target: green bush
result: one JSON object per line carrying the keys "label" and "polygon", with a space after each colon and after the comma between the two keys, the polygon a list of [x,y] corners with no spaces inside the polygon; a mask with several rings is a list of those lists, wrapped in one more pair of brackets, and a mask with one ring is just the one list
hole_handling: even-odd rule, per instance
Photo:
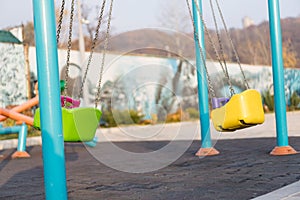
{"label": "green bush", "polygon": [[191,120],[192,119],[199,119],[199,115],[200,117],[199,113],[198,109],[197,109],[190,107],[191,108],[187,108],[186,111],[188,114]]}
{"label": "green bush", "polygon": [[264,105],[266,106],[268,110],[264,110],[267,111],[273,112],[274,110],[274,96],[269,93],[271,92],[267,91],[263,93],[262,92],[262,97]]}
{"label": "green bush", "polygon": [[106,127],[116,127],[117,125],[115,121],[111,111],[104,111],[102,115],[101,120],[105,122],[106,123]]}
{"label": "green bush", "polygon": [[108,127],[115,127],[118,125],[123,125],[136,124],[140,122],[144,116],[145,115],[140,115],[137,111],[133,110],[127,110],[123,111],[117,110],[110,110],[108,111],[104,111],[101,120],[105,121],[106,122]]}
{"label": "green bush", "polygon": [[296,94],[298,93],[294,92],[293,93],[290,98],[290,103],[289,110],[291,110],[291,111],[299,109],[300,99],[300,97]]}

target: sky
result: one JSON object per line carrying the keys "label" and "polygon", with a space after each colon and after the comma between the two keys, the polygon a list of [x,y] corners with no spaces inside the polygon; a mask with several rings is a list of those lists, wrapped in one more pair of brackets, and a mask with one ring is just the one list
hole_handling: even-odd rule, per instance
{"label": "sky", "polygon": [[[186,5],[185,0],[115,0],[114,2],[113,19],[112,24],[114,32],[123,32],[137,29],[162,27],[163,13],[172,9],[180,15],[187,15],[188,11]],[[241,28],[242,26],[242,18],[246,16],[250,17],[256,24],[258,24],[268,19],[267,0],[219,0],[228,27]],[[0,29],[16,26],[33,20],[32,0],[1,0],[1,4],[0,11],[1,15],[0,20]],[[281,18],[300,16],[300,7],[299,0],[280,0],[281,12]],[[203,10],[208,26],[211,27],[213,23],[210,15],[208,14],[210,10],[208,0],[203,0]],[[82,3],[87,5],[92,8],[100,4],[101,1],[97,0],[81,0]]]}

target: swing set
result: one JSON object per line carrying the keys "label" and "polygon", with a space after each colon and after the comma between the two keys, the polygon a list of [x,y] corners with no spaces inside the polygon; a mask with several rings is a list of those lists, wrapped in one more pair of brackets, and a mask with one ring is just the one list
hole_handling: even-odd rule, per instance
{"label": "swing set", "polygon": [[227,37],[230,42],[234,55],[236,59],[245,84],[246,90],[239,94],[236,94],[230,79],[227,65],[224,54],[222,41],[220,36],[220,32],[218,27],[214,5],[212,0],[209,1],[214,23],[219,46],[219,53],[212,39],[212,37],[207,27],[198,3],[194,2],[194,5],[198,15],[199,15],[210,44],[222,69],[230,89],[231,96],[230,98],[222,97],[216,97],[215,93],[207,67],[203,49],[200,44],[199,36],[196,31],[195,23],[193,17],[191,8],[188,0],[186,1],[190,16],[192,22],[196,40],[196,44],[200,50],[201,62],[205,68],[208,85],[209,93],[212,103],[211,119],[216,130],[222,132],[230,132],[264,123],[264,114],[261,95],[257,90],[249,89],[249,85],[246,78],[237,52],[227,28],[221,9],[217,0],[215,0],[225,31]]}
{"label": "swing set", "polygon": [[[261,97],[258,91],[250,89],[240,63],[238,55],[227,29],[226,25],[223,19],[223,25],[225,28],[227,37],[231,43],[235,57],[238,62],[247,90],[240,94],[236,94],[231,83],[225,58],[223,48],[212,1],[210,0],[211,9],[213,14],[216,31],[218,37],[220,53],[218,51],[207,28],[198,4],[196,4],[198,13],[201,17],[204,28],[208,36],[209,41],[213,48],[217,58],[228,82],[231,93],[231,98],[217,98],[213,89],[210,77],[206,65],[203,50],[201,50],[201,54],[202,62],[205,68],[212,101],[212,106],[211,119],[217,131],[233,131],[260,124],[264,122],[264,116]],[[83,90],[92,59],[95,47],[98,40],[99,32],[101,26],[106,0],[103,1],[99,14],[97,26],[94,36],[80,89],[78,100],[69,97],[67,93],[70,65],[70,53],[72,45],[72,30],[74,18],[74,14],[75,0],[71,0],[71,10],[69,22],[68,43],[65,76],[65,85],[64,94],[61,98],[62,112],[63,134],[65,142],[72,142],[91,141],[94,137],[102,113],[96,106],[100,102],[101,92],[101,83],[103,72],[105,57],[108,43],[112,10],[112,2],[111,2],[108,19],[103,56],[100,71],[95,102],[95,108],[80,107],[80,100],[83,96]],[[62,1],[58,23],[56,38],[58,44],[59,42],[62,22],[65,5],[65,1]],[[39,129],[40,127],[40,110],[37,108],[34,118],[34,126]],[[195,33],[195,26],[190,6],[188,0],[186,1],[192,21]],[[220,8],[218,9],[220,16],[224,19]],[[198,44],[201,49],[200,44]]]}
{"label": "swing set", "polygon": [[[71,10],[69,22],[68,42],[65,77],[63,88],[64,94],[61,98],[62,113],[63,135],[65,142],[85,142],[93,140],[94,137],[99,124],[100,119],[102,112],[97,108],[99,103],[101,100],[101,85],[106,52],[107,49],[110,31],[110,24],[112,13],[112,9],[113,1],[111,1],[107,24],[107,28],[106,32],[104,50],[102,60],[97,88],[97,93],[95,99],[95,108],[87,107],[79,107],[81,101],[79,100],[83,98],[83,91],[89,69],[96,44],[97,44],[99,33],[101,26],[106,0],[103,1],[99,14],[97,26],[91,47],[87,65],[85,69],[84,76],[81,84],[79,96],[74,99],[68,96],[67,96],[70,65],[70,53],[72,45],[72,31],[74,15],[75,0],[72,0],[71,5]],[[58,44],[60,36],[61,27],[63,20],[63,16],[65,5],[65,1],[62,1],[60,12],[60,16],[58,22],[56,38]],[[40,121],[40,109],[37,109],[35,113],[34,120],[34,127],[40,129],[41,124]]]}
{"label": "swing set", "polygon": [[[55,33],[55,25],[54,2],[46,0],[33,0],[35,32],[39,83],[40,105],[40,110],[35,118],[36,125],[42,129],[43,155],[46,199],[67,199],[66,176],[64,156],[64,141],[82,141],[90,139],[92,136],[86,137],[83,135],[87,132],[94,132],[95,127],[88,130],[85,123],[91,123],[90,126],[96,126],[96,121],[101,117],[101,111],[96,107],[100,100],[100,96],[102,72],[104,64],[103,58],[98,85],[98,94],[95,101],[95,108],[61,108],[61,97],[64,105],[67,105],[68,99],[72,102],[68,97],[62,97],[59,90],[58,71],[57,40]],[[186,0],[188,4],[190,13],[193,23],[195,42],[199,100],[202,146],[203,149],[213,149],[210,141],[208,91],[210,91],[213,109],[211,113],[211,118],[213,122],[215,129],[219,131],[232,131],[263,123],[264,116],[260,94],[256,90],[248,89],[238,95],[231,89],[231,97],[228,99],[223,97],[219,98],[215,97],[205,63],[204,33],[203,28],[207,30],[202,15],[202,9],[201,0],[192,0],[193,9],[190,8],[188,0]],[[270,32],[272,48],[272,55],[276,117],[277,137],[277,145],[274,149],[271,154],[276,155],[281,155],[294,154],[295,150],[289,146],[288,141],[286,122],[286,114],[284,96],[284,90],[281,35],[280,25],[279,6],[278,0],[268,0],[270,25]],[[222,43],[219,42],[221,56],[217,56],[230,87],[231,87],[230,80],[222,50]],[[71,50],[70,41],[70,35],[72,27],[72,18],[70,22],[68,49]],[[64,137],[68,129],[72,130],[71,138]],[[109,25],[108,25],[106,38],[104,47],[107,47],[109,31]],[[96,120],[93,123],[86,119],[92,116],[96,116]],[[109,15],[111,19],[113,0],[111,0]],[[85,80],[89,65],[88,63],[83,80]],[[98,35],[96,30],[94,41],[96,43]],[[92,57],[93,47],[89,58],[89,62]],[[101,21],[99,16],[98,24],[100,28]],[[74,0],[72,0],[72,4],[74,7]],[[218,50],[214,52],[218,55]],[[208,84],[206,82],[205,77],[207,78]],[[247,78],[243,77],[245,82]],[[210,42],[212,46],[214,42]],[[105,52],[103,56],[105,59]]]}

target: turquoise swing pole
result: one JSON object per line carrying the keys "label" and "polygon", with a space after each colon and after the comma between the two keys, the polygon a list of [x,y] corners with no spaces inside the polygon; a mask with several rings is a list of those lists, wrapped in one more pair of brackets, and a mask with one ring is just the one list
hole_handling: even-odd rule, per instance
{"label": "turquoise swing pole", "polygon": [[34,23],[36,46],[37,67],[38,77],[39,95],[42,138],[42,148],[43,156],[44,176],[45,194],[47,200],[54,200],[58,199],[63,200],[67,199],[66,172],[65,168],[64,145],[62,130],[62,124],[60,100],[60,87],[58,65],[58,61],[56,37],[56,27],[55,16],[54,1],[50,0],[33,0]]}
{"label": "turquoise swing pole", "polygon": [[[209,99],[208,95],[208,91],[206,73],[203,62],[201,55],[201,48],[204,55],[204,60],[206,57],[205,52],[205,48],[204,31],[200,13],[198,12],[197,5],[199,6],[200,12],[202,12],[202,0],[192,0],[193,14],[194,23],[195,29],[194,37],[195,43],[196,65],[197,71],[198,91],[198,95],[199,103],[198,103],[200,115],[201,137],[201,147],[196,154],[197,156],[214,155],[218,154],[219,152],[215,150],[212,146],[210,131],[210,115],[209,104],[208,99]],[[197,45],[200,44],[200,48],[199,45]]]}
{"label": "turquoise swing pole", "polygon": [[297,152],[293,148],[289,146],[287,125],[286,112],[285,90],[284,87],[284,70],[282,52],[282,41],[280,20],[279,0],[268,0],[269,17],[270,35],[271,42],[272,60],[273,81],[274,91],[274,97],[275,111],[276,123],[277,145],[271,153],[273,155],[280,155],[293,154]]}

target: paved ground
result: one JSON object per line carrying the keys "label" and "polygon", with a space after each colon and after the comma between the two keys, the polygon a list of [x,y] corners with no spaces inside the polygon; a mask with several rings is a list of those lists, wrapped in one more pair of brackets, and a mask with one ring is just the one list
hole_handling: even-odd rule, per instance
{"label": "paved ground", "polygon": [[[289,156],[270,156],[269,152],[276,146],[273,115],[268,115],[266,123],[262,126],[227,135],[214,135],[215,146],[222,154],[211,157],[198,158],[193,155],[200,148],[200,140],[193,140],[197,135],[197,123],[188,123],[171,125],[167,127],[138,127],[137,133],[130,127],[122,128],[119,132],[115,129],[105,130],[97,134],[101,143],[95,148],[87,148],[81,144],[65,144],[68,192],[69,199],[147,199],[198,199],[213,200],[217,199],[234,200],[251,199],[257,197],[261,199],[283,199],[290,195],[293,200],[299,198],[299,184],[289,186],[289,190],[285,191],[283,187],[300,180],[300,154]],[[0,199],[44,199],[43,172],[41,146],[28,147],[31,159],[10,160],[10,156],[15,149],[7,149],[0,152],[4,156],[0,163]],[[139,163],[135,163],[131,156],[127,163],[116,151],[105,152],[106,149],[110,149],[112,144],[125,152],[130,152],[134,155],[148,155],[152,152],[158,152],[172,143],[165,138],[177,139],[172,142],[174,151],[187,146],[189,140],[193,141],[181,157],[171,164],[158,170],[144,173],[127,173],[116,169],[121,168],[127,170],[129,165],[132,169],[141,170]],[[300,113],[290,113],[288,117],[290,134],[290,145],[300,150],[300,132],[299,125]],[[143,163],[147,164],[145,170],[151,171],[151,167],[157,167],[154,163],[163,163],[165,159],[159,156],[149,159],[145,156]],[[114,137],[114,143],[105,142],[109,136],[113,137],[115,133],[121,137]],[[271,196],[260,196],[281,188]],[[168,136],[161,136],[159,130],[164,130]],[[148,140],[149,134],[156,139]],[[286,192],[292,190],[293,196]],[[113,160],[113,163],[107,163],[107,160]],[[165,154],[171,157],[175,154]],[[127,137],[139,138],[134,140]],[[154,132],[148,132],[151,128]],[[114,169],[106,165],[114,166]],[[173,135],[175,130],[177,134]]]}

